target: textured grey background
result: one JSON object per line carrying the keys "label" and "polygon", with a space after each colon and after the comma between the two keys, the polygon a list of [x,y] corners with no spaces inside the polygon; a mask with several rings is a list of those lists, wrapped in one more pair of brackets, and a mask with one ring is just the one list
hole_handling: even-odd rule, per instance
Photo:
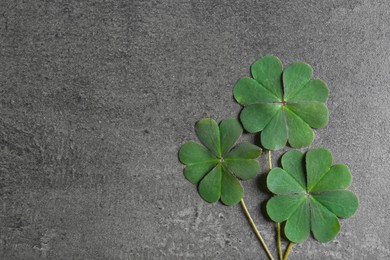
{"label": "textured grey background", "polygon": [[[390,259],[389,209],[390,125],[390,5],[388,1],[350,0],[314,1],[198,1],[194,0],[156,1],[42,1],[0,0],[0,259],[265,259],[264,255],[239,206],[227,207],[220,204],[210,205],[201,200],[195,188],[182,177],[182,166],[177,159],[177,151],[183,142],[195,138],[193,126],[198,119],[208,116],[218,120],[239,115],[240,107],[232,98],[232,87],[240,77],[249,76],[249,65],[264,54],[276,54],[286,64],[299,60],[305,61],[313,66],[315,75],[328,83],[331,92],[328,104],[331,118],[328,127],[317,131],[312,147],[327,146],[334,154],[336,163],[347,163],[355,177],[351,189],[359,195],[361,206],[355,217],[341,222],[342,230],[336,240],[322,245],[312,239],[294,247],[290,259]],[[262,203],[270,196],[259,189],[262,177],[244,183],[246,200],[250,211],[275,255],[274,225],[261,214]],[[261,158],[262,172],[266,172],[264,154]],[[281,152],[274,154],[274,165]],[[242,137],[253,141],[252,134]]]}

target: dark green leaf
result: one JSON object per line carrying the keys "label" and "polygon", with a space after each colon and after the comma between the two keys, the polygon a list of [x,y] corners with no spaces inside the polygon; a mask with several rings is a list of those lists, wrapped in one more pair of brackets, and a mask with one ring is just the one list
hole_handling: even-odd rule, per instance
{"label": "dark green leaf", "polygon": [[294,113],[292,112],[287,108],[286,107],[285,112],[285,113],[287,121],[288,133],[288,140],[289,144],[293,147],[299,148],[300,147],[305,147],[311,144],[314,138],[314,135],[313,131],[310,126]]}
{"label": "dark green leaf", "polygon": [[313,198],[320,203],[330,211],[336,215],[343,218],[347,218],[352,216],[356,211],[358,207],[358,200],[355,194],[350,191],[344,190],[337,191],[333,191],[325,192],[317,194],[312,194]]}
{"label": "dark green leaf", "polygon": [[241,78],[236,84],[233,91],[235,99],[242,105],[247,105],[259,103],[270,102],[276,102],[280,101],[280,99],[254,79],[250,78]]}
{"label": "dark green leaf", "polygon": [[229,206],[237,203],[242,199],[243,195],[243,188],[237,178],[227,171],[223,169],[222,174],[222,187],[221,200],[224,204]]}
{"label": "dark green leaf", "polygon": [[321,102],[323,103],[327,101],[328,97],[329,90],[325,83],[321,80],[315,79],[317,80],[311,80],[300,90],[292,96],[287,99],[286,101],[290,102],[311,101],[316,101]]}
{"label": "dark green leaf", "polygon": [[208,173],[200,182],[198,189],[200,194],[202,198],[208,202],[212,203],[218,201],[221,195],[221,190],[222,172],[222,168],[220,164],[218,164],[215,168]]}
{"label": "dark green leaf", "polygon": [[308,64],[301,62],[297,62],[290,64],[283,72],[284,97],[284,100],[289,100],[289,97],[294,96],[295,92],[296,93],[304,87],[309,81],[312,75],[312,68]]}
{"label": "dark green leaf", "polygon": [[347,166],[345,165],[333,165],[328,172],[323,175],[319,181],[311,190],[311,192],[319,192],[335,190],[345,189],[349,187],[352,181],[352,176]]}
{"label": "dark green leaf", "polygon": [[235,175],[239,178],[243,180],[247,180],[256,177],[260,170],[260,166],[258,161],[254,159],[225,159],[224,163],[223,163],[226,168]]}
{"label": "dark green leaf", "polygon": [[285,195],[275,196],[273,197],[268,201],[266,206],[267,212],[269,216],[273,221],[278,222],[282,222],[288,219],[306,199],[306,195],[304,194],[299,194],[297,195]]}
{"label": "dark green leaf", "polygon": [[255,145],[245,142],[241,144],[236,146],[237,147],[233,148],[231,152],[227,154],[226,159],[254,159],[260,156],[261,152],[261,148],[260,148]]}
{"label": "dark green leaf", "polygon": [[306,167],[307,173],[308,189],[310,192],[315,185],[316,185],[323,175],[329,171],[332,164],[333,160],[332,154],[326,149],[322,148],[316,148],[318,149],[313,149],[309,151],[306,155]]}
{"label": "dark green leaf", "polygon": [[219,130],[218,124],[213,120],[209,118],[205,118],[207,119],[202,119],[197,122],[195,126],[195,130],[196,134],[201,142],[217,157],[221,157],[220,131]]}
{"label": "dark green leaf", "polygon": [[182,146],[179,152],[179,158],[182,163],[187,165],[192,164],[206,162],[211,162],[216,160],[215,156],[214,156],[203,146],[193,141],[189,141]]}
{"label": "dark green leaf", "polygon": [[219,161],[213,161],[209,162],[203,162],[194,164],[190,164],[186,166],[184,170],[184,174],[187,180],[194,184],[197,184],[204,176],[207,173],[213,168],[215,167],[218,162]]}
{"label": "dark green leaf", "polygon": [[295,193],[305,193],[305,188],[300,185],[292,176],[282,169],[277,167],[271,170],[267,177],[267,186],[270,191],[276,194],[283,195],[285,195]]}
{"label": "dark green leaf", "polygon": [[225,155],[229,150],[236,142],[241,135],[243,130],[240,124],[236,119],[231,118],[229,119],[224,119],[220,124],[220,130],[221,150],[221,155]]}
{"label": "dark green leaf", "polygon": [[325,127],[328,123],[329,119],[329,115],[328,110],[325,104],[318,102],[302,102],[298,103],[289,103],[286,107],[293,112],[309,125],[314,128],[321,128]]}
{"label": "dark green leaf", "polygon": [[283,67],[281,61],[277,57],[273,56],[265,56],[255,62],[251,67],[251,71],[253,78],[261,84],[267,89],[275,95],[281,102],[282,98],[282,73]]}
{"label": "dark green leaf", "polygon": [[262,143],[264,147],[270,150],[276,150],[281,148],[285,146],[287,142],[288,135],[285,114],[283,110],[284,109],[280,109],[265,128],[261,134],[261,143]]}
{"label": "dark green leaf", "polygon": [[281,106],[277,104],[269,103],[261,103],[257,104],[247,105],[240,113],[240,118],[243,125],[245,129],[249,132],[253,133],[258,132],[264,129],[264,128],[271,120],[276,113],[281,110]]}
{"label": "dark green leaf", "polygon": [[331,212],[312,197],[310,201],[311,209],[311,229],[315,238],[321,242],[327,242],[335,238],[335,237],[340,230],[340,225],[337,216]]}
{"label": "dark green leaf", "polygon": [[301,186],[305,188],[306,186],[305,170],[304,165],[304,154],[301,152],[297,150],[291,150],[287,152],[282,156],[281,162],[283,169],[295,179],[300,185]]}
{"label": "dark green leaf", "polygon": [[310,212],[307,199],[304,199],[304,200],[299,206],[295,212],[289,217],[286,223],[284,231],[287,238],[291,241],[297,243],[302,242],[307,239],[310,233]]}

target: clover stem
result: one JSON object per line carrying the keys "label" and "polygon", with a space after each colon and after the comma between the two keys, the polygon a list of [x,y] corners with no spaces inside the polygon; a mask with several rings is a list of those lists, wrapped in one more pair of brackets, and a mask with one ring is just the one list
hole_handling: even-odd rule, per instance
{"label": "clover stem", "polygon": [[271,152],[269,149],[268,154],[268,166],[269,170],[272,170],[272,165],[271,156]]}
{"label": "clover stem", "polygon": [[245,214],[249,221],[254,231],[254,232],[262,245],[268,256],[270,260],[274,260],[274,259],[264,241],[253,220],[247,208],[243,199],[242,198],[240,202]]}
{"label": "clover stem", "polygon": [[293,245],[292,241],[291,243],[290,241],[289,243],[286,250],[283,260],[287,260],[288,258],[288,256],[290,252]]}
{"label": "clover stem", "polygon": [[[281,230],[280,223],[277,223],[277,245],[278,249],[279,257],[280,260],[283,260],[283,255],[281,245]],[[271,151],[271,150],[268,150],[268,165],[270,172],[272,169]]]}
{"label": "clover stem", "polygon": [[281,245],[281,230],[280,223],[277,223],[277,244],[278,248],[279,258],[281,260],[283,259],[283,255]]}

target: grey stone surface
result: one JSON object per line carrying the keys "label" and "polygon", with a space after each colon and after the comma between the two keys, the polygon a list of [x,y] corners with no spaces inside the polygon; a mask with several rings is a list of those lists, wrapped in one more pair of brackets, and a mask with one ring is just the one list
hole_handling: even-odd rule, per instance
{"label": "grey stone surface", "polygon": [[[208,205],[198,196],[196,188],[182,177],[183,166],[177,161],[177,151],[183,142],[195,138],[193,128],[195,121],[207,116],[218,120],[239,115],[240,107],[232,98],[232,87],[240,77],[249,76],[249,65],[264,54],[276,54],[286,64],[299,60],[305,61],[313,66],[315,75],[328,83],[330,90],[330,123],[325,129],[317,130],[313,147],[326,146],[334,153],[336,163],[347,163],[355,176],[351,188],[360,198],[360,208],[354,217],[341,221],[342,230],[334,241],[322,245],[313,239],[294,246],[290,259],[390,259],[389,209],[390,157],[390,5],[388,1],[350,0],[314,1],[204,1],[189,0],[155,1],[120,0],[74,1],[0,0],[0,259],[266,259],[239,206]],[[275,256],[275,226],[261,214],[262,204],[270,196],[259,188],[263,176],[243,183],[249,210]],[[261,155],[262,173],[266,172],[265,155]],[[282,152],[274,153],[274,165]],[[254,140],[254,136],[247,134],[242,139]]]}

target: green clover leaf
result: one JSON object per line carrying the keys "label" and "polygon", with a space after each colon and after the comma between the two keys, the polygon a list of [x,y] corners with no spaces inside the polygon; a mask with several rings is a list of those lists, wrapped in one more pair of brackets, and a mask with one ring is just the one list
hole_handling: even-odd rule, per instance
{"label": "green clover leaf", "polygon": [[286,237],[293,242],[301,242],[306,240],[311,230],[316,239],[321,242],[326,242],[334,239],[340,229],[338,217],[345,218],[351,217],[356,211],[358,207],[358,199],[354,193],[345,189],[350,186],[352,180],[352,176],[347,166],[341,164],[332,166],[333,156],[327,149],[321,148],[311,150],[304,155],[301,151],[292,150],[284,154],[281,160],[282,168],[274,168],[267,177],[267,186],[271,192],[277,194],[268,201],[266,206],[267,212],[271,219],[277,222],[287,221],[284,229]]}
{"label": "green clover leaf", "polygon": [[202,198],[211,203],[220,200],[226,205],[233,205],[239,202],[243,196],[243,188],[237,178],[244,180],[250,179],[255,177],[260,169],[259,162],[255,159],[261,155],[261,149],[254,145],[247,143],[242,143],[231,149],[241,135],[243,130],[237,119],[224,119],[219,125],[212,119],[206,118],[197,122],[195,128],[196,134],[203,145],[190,141],[184,144],[179,151],[179,158],[182,163],[186,165],[184,172],[185,177],[193,184],[198,184],[198,190]]}
{"label": "green clover leaf", "polygon": [[302,62],[296,62],[291,64],[283,71],[282,63],[276,56],[265,56],[254,63],[251,67],[251,73],[254,78],[241,78],[236,84],[234,88],[234,97],[244,108],[241,112],[240,117],[242,124],[247,131],[252,133],[261,132],[261,144],[266,148],[270,150],[276,150],[285,146],[287,142],[293,147],[305,147],[311,144],[314,138],[314,134],[312,128],[322,128],[327,125],[329,116],[327,107],[325,103],[328,97],[328,88],[324,82],[318,79],[311,79],[313,70],[310,65]]}

